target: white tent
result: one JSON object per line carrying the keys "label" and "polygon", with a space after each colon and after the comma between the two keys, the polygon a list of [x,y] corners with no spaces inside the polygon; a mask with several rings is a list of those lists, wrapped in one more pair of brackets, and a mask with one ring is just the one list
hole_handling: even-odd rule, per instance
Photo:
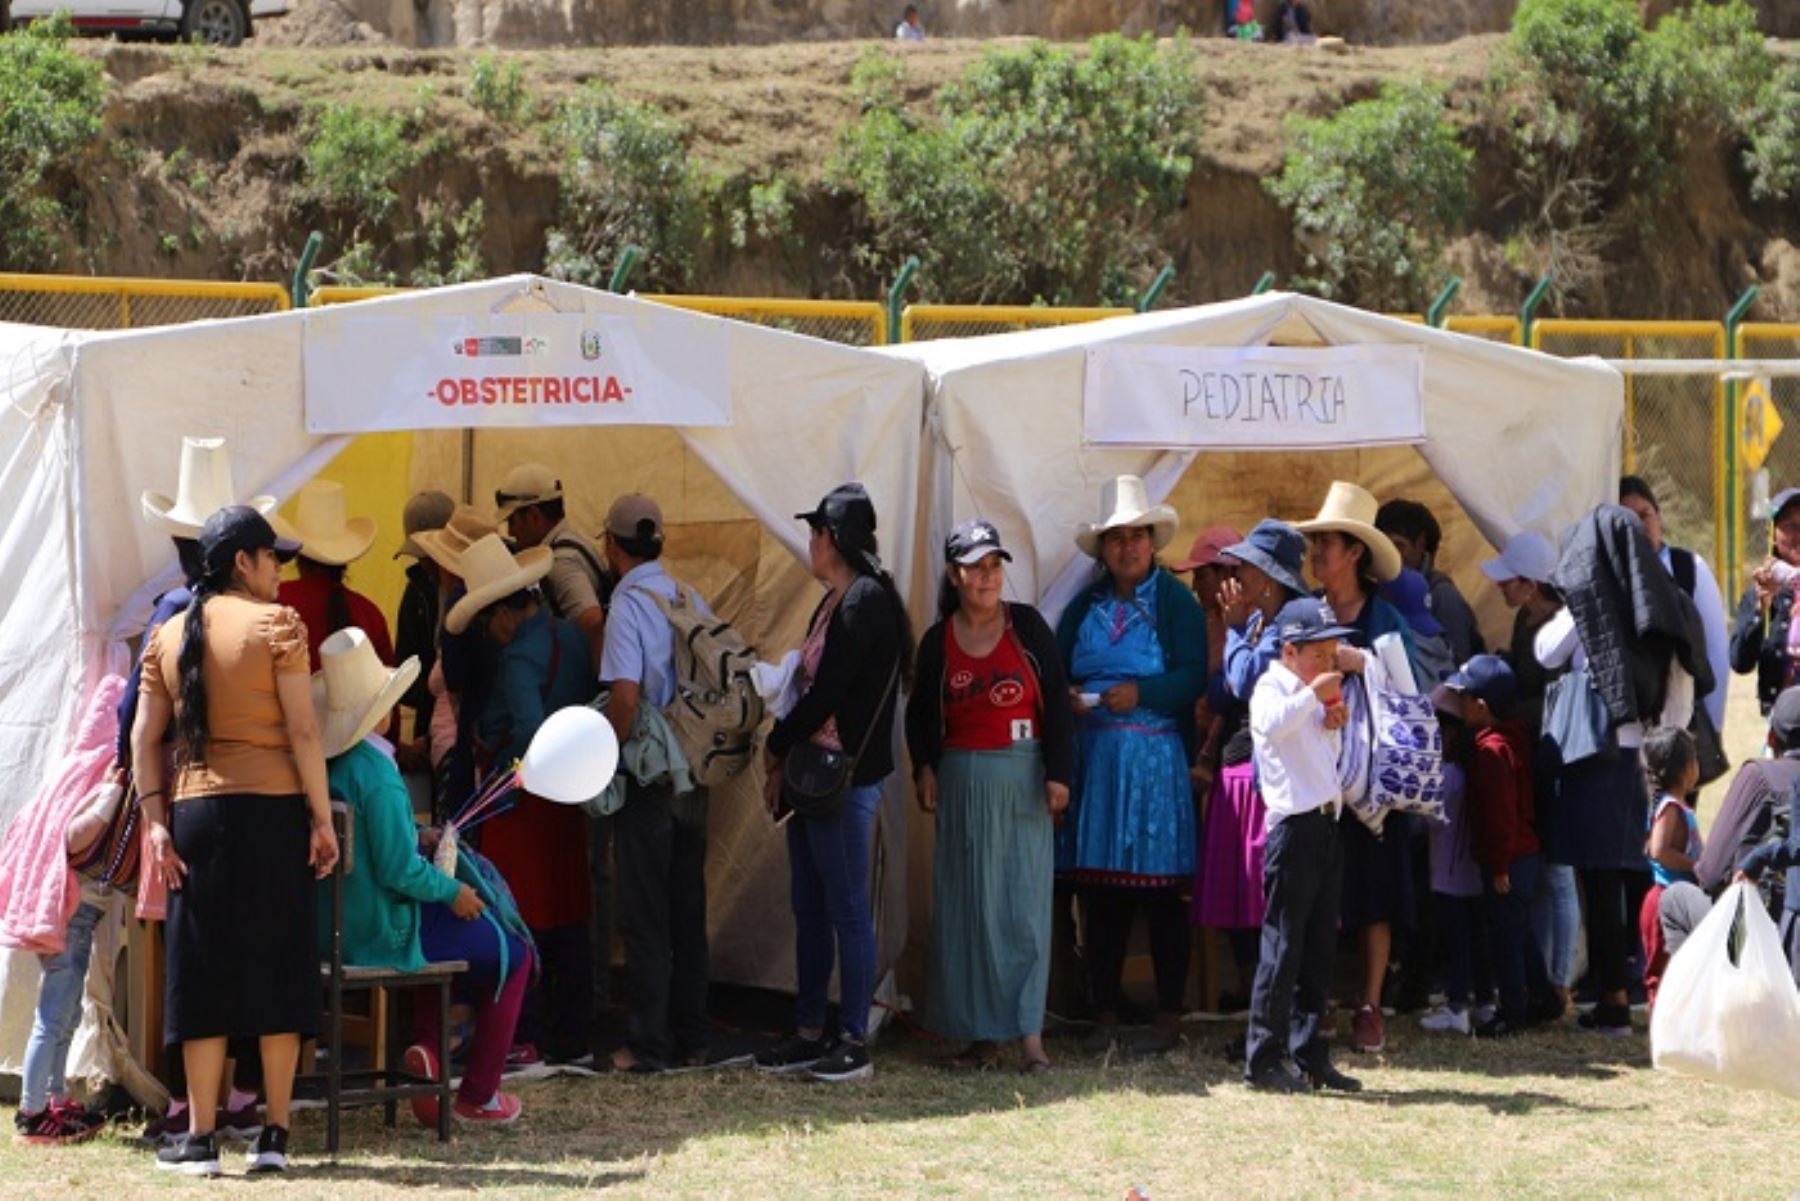
{"label": "white tent", "polygon": [[[670,527],[668,564],[773,657],[797,643],[818,592],[805,567],[805,527],[793,518],[844,479],[863,480],[875,500],[899,584],[905,589],[914,545],[923,372],[904,360],[569,285],[518,277],[335,308],[138,331],[95,333],[0,325],[0,379],[9,405],[0,414],[0,496],[8,515],[0,541],[0,810],[0,827],[30,799],[72,727],[79,702],[103,673],[129,667],[127,640],[140,633],[155,594],[175,581],[172,547],[139,518],[139,496],[147,489],[170,492],[182,435],[226,437],[238,490],[287,497],[349,444],[348,437],[313,437],[304,423],[303,358],[308,331],[333,331],[373,314],[419,318],[487,315],[519,302],[624,319],[649,339],[728,347],[730,427],[591,426],[418,433],[393,469],[409,474],[409,486],[469,493],[484,508],[504,471],[529,458],[549,463],[567,483],[571,519],[579,530],[597,530],[613,496],[643,490],[659,498]],[[785,850],[750,785],[714,793],[709,870],[715,977],[778,986],[792,981]],[[904,817],[896,796],[883,813],[886,873],[880,900],[885,964],[905,937]],[[18,956],[5,957],[0,1067],[17,1065],[36,972]],[[384,527],[398,527],[398,510],[373,514]]]}

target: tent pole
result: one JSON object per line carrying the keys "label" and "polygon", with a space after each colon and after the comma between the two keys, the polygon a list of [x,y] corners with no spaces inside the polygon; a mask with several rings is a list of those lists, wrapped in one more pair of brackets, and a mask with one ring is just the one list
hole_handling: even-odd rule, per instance
{"label": "tent pole", "polygon": [[474,446],[475,430],[466,428],[462,431],[461,460],[461,497],[464,504],[473,505],[474,461]]}

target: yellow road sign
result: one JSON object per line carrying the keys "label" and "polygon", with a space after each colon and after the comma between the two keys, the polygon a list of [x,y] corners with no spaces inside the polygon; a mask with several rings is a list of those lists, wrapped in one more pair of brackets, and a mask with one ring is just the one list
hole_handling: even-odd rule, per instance
{"label": "yellow road sign", "polygon": [[1759,377],[1744,386],[1740,394],[1741,432],[1741,446],[1744,460],[1750,470],[1759,470],[1766,460],[1772,446],[1782,431],[1783,424],[1772,399],[1767,377]]}

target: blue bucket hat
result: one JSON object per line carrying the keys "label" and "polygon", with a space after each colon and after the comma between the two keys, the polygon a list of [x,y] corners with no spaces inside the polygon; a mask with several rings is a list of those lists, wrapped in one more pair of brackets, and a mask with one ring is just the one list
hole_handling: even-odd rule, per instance
{"label": "blue bucket hat", "polygon": [[1295,596],[1305,596],[1308,591],[1302,579],[1306,550],[1305,537],[1291,525],[1274,519],[1264,519],[1254,526],[1244,540],[1221,550],[1220,556],[1258,568]]}
{"label": "blue bucket hat", "polygon": [[1421,573],[1411,569],[1404,569],[1396,578],[1379,586],[1379,594],[1397,609],[1414,632],[1428,637],[1443,635],[1444,629],[1431,613],[1429,606],[1429,584]]}

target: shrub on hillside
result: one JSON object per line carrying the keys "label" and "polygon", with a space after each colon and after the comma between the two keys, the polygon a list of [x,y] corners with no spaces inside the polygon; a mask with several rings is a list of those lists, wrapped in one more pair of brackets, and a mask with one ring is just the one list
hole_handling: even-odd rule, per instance
{"label": "shrub on hillside", "polygon": [[66,220],[58,192],[59,169],[98,137],[106,88],[100,64],[73,52],[66,43],[73,31],[66,13],[18,32],[0,35],[0,268],[31,269],[53,264]]}
{"label": "shrub on hillside", "polygon": [[1194,155],[1202,101],[1186,46],[1109,35],[1094,39],[1084,52],[1041,43],[990,50],[927,111],[907,103],[905,67],[888,52],[875,51],[858,63],[853,79],[864,111],[844,136],[829,171],[831,179],[860,202],[868,227],[853,251],[863,269],[885,277],[912,253],[922,259],[921,291],[965,301],[1040,300],[1055,303],[1127,303],[1166,256],[1159,246],[1159,226],[1182,202]]}
{"label": "shrub on hillside", "polygon": [[1291,212],[1313,276],[1302,283],[1324,294],[1370,308],[1417,309],[1427,300],[1446,237],[1463,223],[1470,209],[1472,156],[1447,118],[1442,94],[1425,85],[1387,85],[1377,98],[1355,103],[1326,118],[1293,120],[1282,173],[1266,185],[1273,196]]}
{"label": "shrub on hillside", "polygon": [[603,84],[593,84],[564,106],[552,134],[561,159],[559,221],[547,236],[546,269],[552,276],[597,286],[606,284],[620,253],[626,245],[637,245],[645,254],[644,278],[651,286],[679,290],[692,274],[696,249],[706,230],[706,187],[702,176],[690,161],[679,122],[654,107],[624,100]]}
{"label": "shrub on hillside", "polygon": [[475,107],[500,124],[507,125],[516,123],[526,112],[529,100],[524,84],[522,64],[516,60],[502,62],[492,55],[485,55],[476,59],[472,67],[468,98]]}
{"label": "shrub on hillside", "polygon": [[302,153],[304,172],[303,195],[328,206],[352,210],[364,222],[377,226],[389,217],[398,201],[397,181],[417,163],[418,153],[407,133],[405,116],[398,113],[380,113],[352,104],[333,104],[318,112]]}

